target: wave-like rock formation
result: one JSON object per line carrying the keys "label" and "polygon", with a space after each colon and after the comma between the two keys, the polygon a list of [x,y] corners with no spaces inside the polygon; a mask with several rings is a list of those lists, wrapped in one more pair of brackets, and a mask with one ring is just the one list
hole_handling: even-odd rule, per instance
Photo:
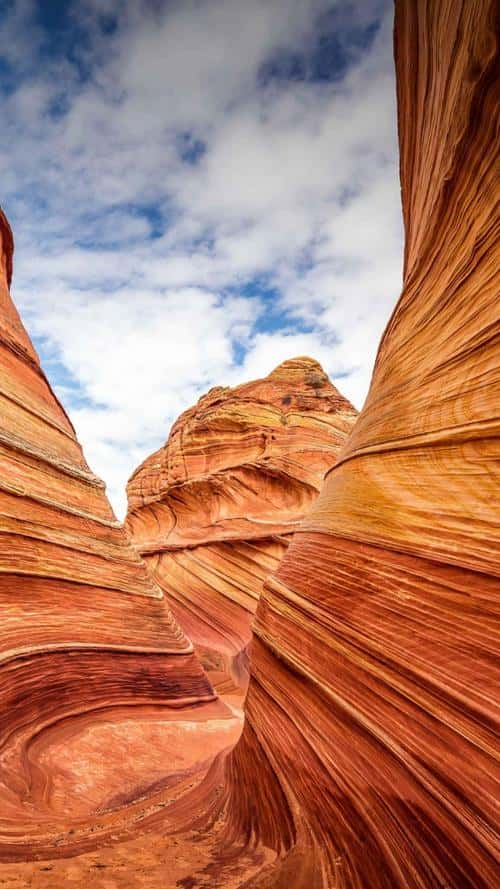
{"label": "wave-like rock formation", "polygon": [[331,467],[354,422],[357,411],[340,394],[316,361],[302,357],[285,361],[265,378],[232,388],[213,388],[177,420],[165,445],[136,470],[127,487],[129,503],[127,525],[134,544],[145,559],[156,582],[166,594],[175,616],[192,641],[213,684],[220,693],[246,688],[248,678],[246,649],[251,638],[251,622],[266,577],[276,570],[296,527],[309,511],[320,490],[326,471]]}
{"label": "wave-like rock formation", "polygon": [[185,728],[185,720],[199,721],[200,738],[211,749],[204,720],[227,721],[220,738],[229,737],[233,721],[218,700],[188,641],[168,609],[165,599],[111,511],[102,482],[89,470],[69,420],[50,387],[8,292],[12,271],[13,237],[5,215],[0,212],[0,849],[0,857],[13,858],[49,846],[55,833],[60,847],[74,843],[66,829],[68,824],[116,806],[188,766],[192,731]]}
{"label": "wave-like rock formation", "polygon": [[[3,865],[0,878],[11,887],[131,887],[323,889],[497,889],[498,766],[498,552],[499,376],[497,151],[499,106],[497,12],[493,0],[396,0],[395,38],[402,191],[406,237],[403,292],[383,336],[366,405],[311,511],[292,542],[276,575],[266,583],[257,607],[244,732],[230,756],[215,755],[228,720],[185,639],[113,519],[100,486],[86,467],[69,422],[50,391],[8,295],[12,239],[3,217],[0,331],[2,396],[0,590],[0,856],[35,860]],[[157,472],[144,472],[135,491],[143,550],[159,554],[154,515],[168,527],[169,508],[156,496]],[[199,521],[189,547],[189,521],[205,498],[185,491],[182,498],[183,521],[169,532],[179,552],[201,546]],[[226,501],[209,506],[205,522],[218,528],[210,545],[224,546],[235,515]],[[189,699],[200,716],[169,707]],[[181,460],[173,470],[182,481],[185,468]],[[201,754],[207,761],[203,769],[191,764]],[[67,826],[54,836],[56,818]]]}
{"label": "wave-like rock formation", "polygon": [[274,847],[279,857],[263,886],[478,889],[498,886],[498,696],[499,512],[499,384],[498,49],[495,4],[487,0],[467,1],[397,0],[395,38],[402,195],[406,237],[403,293],[382,337],[368,399],[352,433],[309,516],[295,537],[276,576],[267,583],[257,609],[244,734],[230,761],[228,811],[232,834]]}

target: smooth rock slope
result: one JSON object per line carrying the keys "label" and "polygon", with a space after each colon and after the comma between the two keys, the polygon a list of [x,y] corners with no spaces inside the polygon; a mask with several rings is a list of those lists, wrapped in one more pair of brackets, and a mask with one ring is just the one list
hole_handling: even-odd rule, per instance
{"label": "smooth rock slope", "polygon": [[[0,858],[14,858],[50,845],[56,832],[59,846],[76,844],[67,831],[68,825],[142,793],[146,787],[171,776],[190,759],[175,754],[185,743],[182,727],[168,717],[207,704],[207,719],[214,717],[232,724],[193,653],[193,648],[170,613],[163,596],[111,511],[102,482],[89,470],[69,419],[50,387],[8,292],[12,273],[13,237],[5,215],[0,212],[0,843]],[[169,729],[158,730],[162,719],[168,720]]]}
{"label": "smooth rock slope", "polygon": [[494,889],[498,884],[498,630],[500,533],[498,504],[500,442],[498,141],[499,101],[497,12],[491,0],[465,1],[397,0],[395,38],[402,195],[406,236],[403,292],[382,338],[367,402],[316,503],[293,540],[276,576],[266,584],[257,609],[244,734],[230,760],[228,813],[231,829],[227,841],[240,837],[274,847],[279,857],[260,885],[272,887],[369,887],[373,889]]}
{"label": "smooth rock slope", "polygon": [[135,546],[144,557],[157,584],[162,588],[178,621],[195,644],[198,655],[219,693],[247,688],[247,647],[251,637],[251,623],[265,578],[277,568],[294,531],[318,495],[325,473],[332,465],[356,418],[356,410],[341,396],[317,362],[305,357],[285,361],[265,378],[231,388],[214,388],[177,420],[164,447],[147,459],[135,472],[128,485],[129,510],[126,523]]}
{"label": "smooth rock slope", "polygon": [[[4,861],[0,876],[12,889],[66,887],[216,889],[338,889],[496,889],[498,882],[498,564],[499,368],[498,115],[499,105],[497,9],[492,0],[396,0],[395,40],[402,192],[406,237],[403,292],[383,336],[366,405],[312,509],[292,541],[277,573],[264,586],[256,611],[244,732],[229,756],[230,723],[186,641],[109,512],[102,489],[87,469],[69,423],[50,391],[8,295],[13,239],[2,217],[1,355],[2,413],[0,576],[5,577],[0,628],[0,853]],[[162,474],[149,463],[132,482],[131,507],[141,520],[133,530],[145,552],[160,553],[154,515],[168,531],[166,550],[226,545],[231,528],[246,534],[259,515],[231,512],[232,497],[217,504],[208,488],[183,491],[178,530],[159,494],[189,476],[204,473],[204,452],[191,448],[187,475],[180,440]],[[205,517],[189,538],[191,520],[208,500]],[[187,761],[174,724],[176,712],[183,727]],[[169,709],[187,698],[197,702],[191,711]],[[216,529],[208,543],[202,525]],[[240,474],[231,490],[243,488]]]}

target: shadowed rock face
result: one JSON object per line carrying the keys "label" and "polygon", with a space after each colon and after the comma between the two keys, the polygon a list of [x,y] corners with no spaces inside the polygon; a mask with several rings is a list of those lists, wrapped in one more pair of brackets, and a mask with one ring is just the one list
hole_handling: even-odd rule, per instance
{"label": "shadowed rock face", "polygon": [[494,671],[499,591],[498,461],[499,457],[498,273],[500,262],[498,235],[498,66],[493,3],[482,0],[464,3],[400,0],[396,4],[395,38],[402,193],[406,238],[403,292],[382,339],[367,403],[320,496],[293,541],[276,576],[267,583],[257,609],[244,734],[230,761],[228,814],[234,835],[257,839],[282,852],[265,886],[419,887],[493,887],[499,883],[495,864],[495,801],[498,797],[498,748],[494,730],[498,723],[498,672]]}
{"label": "shadowed rock face", "polygon": [[293,533],[317,497],[326,471],[331,467],[354,422],[357,412],[339,393],[317,362],[305,357],[285,361],[267,377],[235,388],[214,388],[178,419],[164,447],[147,459],[133,475],[127,487],[130,507],[126,523],[133,542],[146,560],[155,580],[167,595],[175,615],[194,643],[205,667],[219,692],[232,692],[246,687],[248,677],[246,648],[251,638],[250,624],[266,577],[277,568]]}
{"label": "shadowed rock face", "polygon": [[[112,804],[113,797],[132,798],[138,789],[171,775],[176,725],[162,736],[157,727],[170,711],[215,701],[215,695],[186,638],[169,611],[162,594],[113,515],[100,480],[88,468],[69,419],[50,388],[9,294],[13,246],[12,233],[3,212],[0,216],[0,834],[0,856],[12,857],[45,842],[43,837]],[[210,713],[227,718],[220,704],[212,704]],[[105,754],[112,750],[120,755],[108,760]],[[155,757],[150,754],[151,743],[158,745]]]}

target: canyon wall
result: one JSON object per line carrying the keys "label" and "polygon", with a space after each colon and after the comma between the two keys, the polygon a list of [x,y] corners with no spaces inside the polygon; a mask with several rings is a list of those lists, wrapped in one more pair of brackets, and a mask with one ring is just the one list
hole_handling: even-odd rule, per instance
{"label": "canyon wall", "polygon": [[228,765],[228,844],[241,839],[274,847],[280,858],[258,886],[480,889],[497,886],[498,700],[499,513],[499,390],[498,55],[495,6],[490,0],[433,3],[428,0],[397,0],[395,38],[402,195],[405,230],[404,290],[383,335],[366,404],[320,495],[294,539],[276,575],[265,586],[257,608],[244,734]]}
{"label": "canyon wall", "polygon": [[[181,577],[169,590],[188,621],[187,593],[206,580],[206,565],[191,561],[204,546],[225,566],[234,541],[283,541],[311,504],[277,572],[263,586],[256,610],[244,734],[228,757],[237,732],[153,579],[109,509],[102,483],[89,471],[67,416],[51,390],[9,295],[13,242],[6,218],[0,214],[0,852],[5,880],[13,887],[91,885],[324,889],[493,889],[497,886],[498,712],[498,564],[499,368],[497,157],[499,90],[496,10],[492,0],[396,0],[395,41],[403,209],[406,235],[403,292],[382,339],[366,405],[315,501],[320,470],[311,455],[298,468],[278,444],[295,411],[287,384],[278,409],[288,421],[270,424],[277,439],[267,438],[270,398],[248,400],[259,405],[234,463],[234,430],[241,428],[241,405],[224,412],[224,390],[216,390],[178,422],[168,446],[147,461],[131,481],[129,528],[162,584],[166,581],[156,565],[185,556],[195,586]],[[241,579],[240,562],[216,600],[229,608]],[[240,631],[224,613],[204,634],[210,645],[219,645],[220,621],[228,619],[228,638]],[[257,454],[270,456],[271,471],[252,472]],[[257,597],[241,595],[236,604],[250,612]],[[300,431],[314,438],[323,427],[315,421]],[[203,430],[204,410],[221,424]],[[87,853],[100,846],[101,860]]]}
{"label": "canyon wall", "polygon": [[164,590],[176,618],[195,644],[197,652],[214,686],[221,693],[244,691],[247,683],[247,647],[251,637],[251,623],[265,578],[277,568],[294,532],[318,495],[326,472],[332,465],[355,420],[356,410],[335,388],[317,362],[303,356],[283,363],[265,378],[237,386],[212,389],[177,420],[164,447],[148,458],[136,471],[127,485],[129,508],[126,524],[135,546],[144,557],[156,582]]}
{"label": "canyon wall", "polygon": [[[205,702],[217,710],[214,693],[187,640],[166,605],[165,599],[111,511],[102,483],[88,468],[68,417],[50,387],[9,294],[13,248],[12,233],[4,214],[0,212],[0,785],[0,855],[13,856],[35,846],[60,825],[107,805],[118,791],[124,798],[172,771],[172,739],[163,750],[163,765],[151,756],[151,731],[147,727],[134,738],[129,718],[143,719],[146,709],[157,721],[162,715]],[[99,744],[86,727],[101,720]],[[105,753],[114,748],[116,759],[105,763]]]}

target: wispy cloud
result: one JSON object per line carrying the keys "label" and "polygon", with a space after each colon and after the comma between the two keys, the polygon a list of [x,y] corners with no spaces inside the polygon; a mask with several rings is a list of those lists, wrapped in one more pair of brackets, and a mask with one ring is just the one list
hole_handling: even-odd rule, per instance
{"label": "wispy cloud", "polygon": [[0,153],[1,199],[14,225],[17,247],[14,293],[49,374],[71,414],[91,465],[106,481],[117,512],[123,512],[125,481],[137,463],[164,440],[174,417],[212,384],[230,384],[265,373],[286,357],[307,352],[320,359],[345,394],[360,407],[367,389],[377,343],[400,287],[401,235],[392,60],[392,7],[381,0],[331,3],[320,0],[97,0],[59,4],[57,15],[33,0],[0,1],[0,42],[6,49],[0,73],[0,109],[3,125]]}

